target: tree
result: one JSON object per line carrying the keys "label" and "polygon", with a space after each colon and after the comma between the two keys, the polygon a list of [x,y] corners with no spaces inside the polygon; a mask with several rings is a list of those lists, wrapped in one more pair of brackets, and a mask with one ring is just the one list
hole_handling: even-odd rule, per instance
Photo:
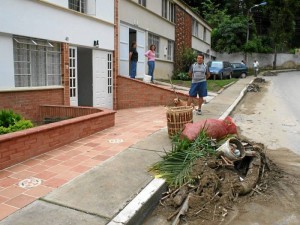
{"label": "tree", "polygon": [[224,52],[230,53],[239,52],[243,50],[246,38],[247,28],[247,21],[245,17],[235,17],[225,20],[219,24],[218,28],[213,29],[212,36],[212,45],[215,51]]}
{"label": "tree", "polygon": [[278,7],[274,7],[271,12],[270,19],[271,22],[270,31],[269,31],[274,51],[274,54],[273,69],[276,69],[277,53],[279,48],[281,48],[287,45],[292,39],[293,35],[295,31],[295,27],[294,16],[292,12],[286,7],[285,6],[281,7],[280,6]]}

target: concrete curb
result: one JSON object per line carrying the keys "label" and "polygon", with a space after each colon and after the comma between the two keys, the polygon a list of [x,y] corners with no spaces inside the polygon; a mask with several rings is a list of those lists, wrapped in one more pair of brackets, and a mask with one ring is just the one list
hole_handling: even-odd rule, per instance
{"label": "concrete curb", "polygon": [[165,191],[167,186],[165,180],[159,178],[155,178],[127,205],[116,217],[115,216],[112,220],[108,225],[133,225],[142,224],[143,220],[147,217],[148,213],[152,211],[155,207],[159,201],[163,192]]}
{"label": "concrete curb", "polygon": [[[164,179],[159,179],[155,178],[126,206],[116,217],[115,216],[112,220],[108,225],[134,225],[141,224],[151,211],[156,205],[158,203],[162,193],[164,192],[167,186]],[[253,83],[254,79],[252,79],[248,84],[241,92],[237,99],[233,103],[220,117],[219,119],[225,119],[233,110],[244,96],[246,92],[247,88],[249,84]]]}

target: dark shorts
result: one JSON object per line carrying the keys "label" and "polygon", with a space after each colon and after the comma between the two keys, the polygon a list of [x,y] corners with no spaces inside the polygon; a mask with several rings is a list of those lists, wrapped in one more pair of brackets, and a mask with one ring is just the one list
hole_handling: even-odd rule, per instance
{"label": "dark shorts", "polygon": [[192,83],[191,86],[189,93],[190,97],[197,97],[197,95],[200,97],[206,97],[207,95],[207,82],[205,81],[206,82]]}

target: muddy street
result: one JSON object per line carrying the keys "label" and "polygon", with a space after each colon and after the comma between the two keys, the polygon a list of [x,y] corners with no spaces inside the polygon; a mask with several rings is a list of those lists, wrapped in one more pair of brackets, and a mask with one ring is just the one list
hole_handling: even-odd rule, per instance
{"label": "muddy street", "polygon": [[[201,190],[202,194],[199,200],[190,197],[188,211],[186,215],[179,224],[230,225],[242,225],[288,224],[292,225],[300,224],[300,174],[299,170],[300,164],[300,143],[298,139],[300,132],[299,118],[300,112],[297,113],[298,108],[294,89],[293,84],[297,83],[297,72],[293,72],[288,74],[282,74],[278,76],[264,77],[266,82],[262,83],[258,83],[260,92],[248,92],[236,108],[231,115],[235,123],[238,127],[240,138],[249,140],[255,143],[262,143],[264,147],[264,152],[268,159],[268,169],[263,168],[259,182],[252,190],[250,194],[235,199],[230,197],[225,201],[216,200],[215,194],[208,197],[209,201],[203,197],[204,189]],[[172,211],[166,212],[171,207],[159,206],[152,216],[152,222],[147,224],[171,224],[171,221],[167,222],[166,218],[176,214]],[[209,182],[210,185],[203,185],[206,182],[200,181],[202,187],[214,187],[218,186],[218,191],[227,185],[211,185],[215,182]],[[220,203],[222,207],[226,209],[224,218],[217,216]],[[190,215],[195,207],[202,214],[197,217]],[[289,95],[287,90],[281,91],[284,86],[288,87],[291,91]],[[230,180],[229,185],[234,184],[234,180]],[[222,199],[225,195],[226,191],[222,191]],[[201,161],[199,168],[204,168]],[[290,80],[285,84],[288,75]],[[199,174],[206,175],[208,174],[204,172]],[[162,204],[168,205],[167,201]],[[221,175],[216,173],[217,177]]]}
{"label": "muddy street", "polygon": [[299,107],[298,102],[299,94],[294,90],[297,90],[299,81],[299,72],[293,72],[289,73],[285,73],[272,77],[265,77],[267,82],[261,85],[261,92],[249,92],[232,114],[234,120],[239,127],[242,135],[250,139],[264,144],[268,149],[267,156],[286,173],[270,188],[272,192],[271,197],[258,196],[254,201],[239,204],[231,218],[225,224],[254,224],[258,225],[271,224],[300,224],[300,195],[299,197],[300,185],[299,181],[300,173],[300,144],[299,136],[300,132],[299,117]]}

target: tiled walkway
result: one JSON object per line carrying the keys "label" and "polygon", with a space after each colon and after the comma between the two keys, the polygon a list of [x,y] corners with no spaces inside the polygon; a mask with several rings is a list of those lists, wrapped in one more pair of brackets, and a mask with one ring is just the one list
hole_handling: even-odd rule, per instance
{"label": "tiled walkway", "polygon": [[[152,107],[133,109],[119,110],[116,114],[116,122],[115,126],[64,146],[16,165],[0,171],[0,221],[4,218],[18,210],[66,183],[105,161],[151,134],[160,129],[167,126],[166,119],[166,108],[162,107]],[[25,189],[19,186],[19,182],[30,177],[38,178],[42,180],[41,184],[35,187],[29,189]]]}

